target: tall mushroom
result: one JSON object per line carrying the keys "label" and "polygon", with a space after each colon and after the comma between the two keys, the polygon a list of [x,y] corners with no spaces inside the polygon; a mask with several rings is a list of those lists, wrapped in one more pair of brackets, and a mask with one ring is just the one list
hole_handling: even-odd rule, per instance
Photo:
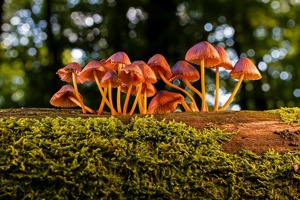
{"label": "tall mushroom", "polygon": [[261,74],[260,73],[252,61],[248,58],[242,58],[238,60],[238,61],[234,66],[230,74],[233,79],[237,79],[239,80],[234,89],[231,95],[226,102],[219,110],[225,110],[228,106],[236,94],[243,80],[258,80],[262,78]]}
{"label": "tall mushroom", "polygon": [[[192,82],[196,81],[200,79],[200,76],[198,71],[194,66],[187,62],[182,60],[180,60],[175,63],[171,69],[172,75],[172,76],[169,81],[171,81],[175,79],[182,79],[185,84],[188,88],[194,92],[202,99],[202,95],[200,91],[193,86],[190,82]],[[196,105],[193,106],[197,106],[195,101],[193,97],[191,104],[192,103]]]}
{"label": "tall mushroom", "polygon": [[[152,69],[155,72],[157,79],[161,79],[165,82],[164,83],[173,88],[179,90],[187,95],[191,100],[192,102],[193,98],[186,90],[185,90],[171,83],[169,80],[172,76],[171,68],[170,67],[164,56],[160,54],[156,54],[150,58],[147,63]],[[193,110],[189,109],[186,110],[189,111],[197,111],[198,109]]]}
{"label": "tall mushroom", "polygon": [[206,101],[205,80],[205,67],[209,68],[214,66],[220,63],[220,59],[219,55],[217,51],[210,43],[206,41],[203,41],[196,44],[190,48],[187,52],[185,56],[185,60],[189,62],[197,65],[200,66],[201,83],[202,101],[201,111],[207,111],[206,105]]}
{"label": "tall mushroom", "polygon": [[[107,64],[119,74],[122,68],[123,68],[127,65],[131,63],[131,62],[128,56],[125,52],[117,52],[113,54],[107,59],[106,59],[105,63]],[[122,113],[121,108],[121,88],[119,85],[117,88],[117,110],[120,115]]]}
{"label": "tall mushroom", "polygon": [[[78,106],[80,107],[82,106],[77,97],[75,93],[74,88],[70,85],[63,85],[60,90],[53,95],[50,100],[50,104],[57,107],[62,107],[66,108]],[[92,109],[86,106],[85,105],[85,109],[89,112],[93,114],[95,113]],[[80,94],[79,98],[82,98]]]}
{"label": "tall mushroom", "polygon": [[[140,68],[143,74],[145,80],[142,86],[142,89],[140,97],[138,102],[139,104],[140,111],[142,114],[146,114],[147,110],[147,96],[148,98],[151,93],[152,95],[153,89],[153,84],[157,82],[157,79],[155,73],[151,68],[151,67],[141,60],[137,60],[139,61],[134,61],[133,64],[137,64]],[[156,90],[155,91],[156,93]]]}
{"label": "tall mushroom", "polygon": [[138,65],[132,63],[132,64],[127,65],[123,68],[121,69],[119,74],[119,78],[121,81],[121,82],[126,84],[129,86],[128,89],[123,107],[123,115],[126,115],[127,111],[127,108],[129,100],[131,93],[132,87],[134,86],[138,88],[138,90],[136,98],[132,106],[132,109],[134,109],[138,100],[141,89],[142,84],[144,81],[145,80],[142,72]]}
{"label": "tall mushroom", "polygon": [[60,69],[55,73],[58,74],[62,81],[65,81],[69,83],[73,82],[73,85],[76,97],[80,103],[81,105],[83,115],[84,114],[86,113],[85,107],[83,101],[83,100],[80,96],[77,85],[77,83],[82,83],[83,81],[79,78],[79,74],[82,70],[82,69],[79,63],[75,62],[73,62]]}
{"label": "tall mushroom", "polygon": [[104,104],[105,102],[109,107],[110,105],[106,97],[106,91],[105,89],[105,93],[100,85],[100,81],[107,71],[107,67],[104,66],[102,62],[98,61],[90,61],[83,69],[80,73],[79,75],[80,79],[84,81],[84,82],[88,81],[92,82],[96,82],[98,88],[100,92],[102,99],[98,109],[98,114],[101,114],[103,110]]}
{"label": "tall mushroom", "polygon": [[185,101],[183,96],[181,94],[164,90],[161,90],[156,93],[156,94],[151,100],[149,104],[148,111],[147,113],[149,114],[160,113],[164,113],[175,112],[176,108],[179,105],[177,104],[182,104],[182,105],[187,112],[189,109],[189,108]]}
{"label": "tall mushroom", "polygon": [[214,66],[216,70],[216,81],[215,88],[216,92],[215,97],[215,101],[213,110],[216,111],[218,111],[219,97],[219,68],[222,67],[226,69],[227,70],[232,70],[233,66],[231,61],[228,56],[225,49],[221,46],[216,46],[215,48],[217,51],[220,57],[221,62],[215,66]]}
{"label": "tall mushroom", "polygon": [[100,86],[108,89],[108,96],[109,104],[108,106],[110,107],[112,115],[116,115],[117,113],[115,109],[114,108],[112,97],[112,88],[119,87],[121,84],[120,79],[118,77],[117,72],[116,74],[115,70],[111,69],[108,68],[106,73],[105,74],[102,78],[100,82]]}

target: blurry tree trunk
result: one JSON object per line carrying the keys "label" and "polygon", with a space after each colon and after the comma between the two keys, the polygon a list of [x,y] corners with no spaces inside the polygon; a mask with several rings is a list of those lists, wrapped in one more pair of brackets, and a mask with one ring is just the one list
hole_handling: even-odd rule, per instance
{"label": "blurry tree trunk", "polygon": [[126,45],[128,40],[127,36],[128,32],[128,23],[126,17],[127,10],[128,8],[124,3],[123,1],[118,1],[114,7],[110,7],[107,9],[111,9],[110,21],[111,22],[107,24],[109,32],[108,42],[110,46],[114,47],[115,52],[120,51],[124,51],[125,47],[121,45]]}
{"label": "blurry tree trunk", "polygon": [[44,73],[46,73],[47,81],[49,85],[47,94],[54,94],[59,88],[61,84],[62,83],[58,81],[58,77],[56,76],[56,72],[59,68],[63,67],[62,64],[60,56],[62,52],[61,49],[63,48],[62,45],[64,44],[59,44],[54,37],[52,30],[51,22],[52,10],[53,1],[45,1],[45,11],[44,18],[47,22],[47,26],[46,30],[47,36],[46,44],[48,49],[48,58],[49,62],[45,69]]}
{"label": "blurry tree trunk", "polygon": [[[169,63],[169,58],[179,57],[175,55],[169,55],[170,51],[171,45],[175,43],[176,41],[176,24],[179,24],[176,14],[176,3],[173,1],[151,0],[148,9],[147,7],[148,17],[148,25],[146,29],[146,37],[148,41],[148,47],[146,53],[149,57],[149,58],[155,54],[159,53],[163,55]],[[155,86],[157,90],[165,89],[165,84],[161,81],[159,81]]]}
{"label": "blurry tree trunk", "polygon": [[[4,0],[0,0],[0,28],[2,26],[3,20],[2,21],[3,14],[3,10]],[[0,35],[2,33],[2,29],[0,29]]]}
{"label": "blurry tree trunk", "polygon": [[150,0],[151,3],[148,8],[147,11],[149,15],[148,22],[147,35],[149,46],[147,53],[149,55],[153,55],[157,53],[160,53],[167,57],[169,52],[170,45],[177,41],[173,40],[173,38],[176,38],[176,33],[172,31],[176,31],[176,26],[178,24],[178,20],[176,14],[176,2],[172,1]]}
{"label": "blurry tree trunk", "polygon": [[26,104],[35,107],[45,107],[45,102],[49,102],[52,95],[57,92],[62,84],[59,80],[58,76],[56,74],[57,70],[62,67],[61,60],[59,57],[61,55],[61,51],[63,44],[59,44],[56,41],[52,32],[51,21],[52,9],[53,1],[44,1],[44,9],[43,16],[39,16],[47,21],[47,25],[46,29],[47,39],[45,42],[45,46],[48,54],[46,54],[48,62],[46,66],[42,64],[35,70],[26,71],[26,75],[30,81],[28,87],[29,92],[31,93],[26,100]]}
{"label": "blurry tree trunk", "polygon": [[[4,0],[0,0],[0,27],[2,27],[3,21],[3,10]],[[0,36],[2,33],[2,28],[0,28]],[[0,62],[2,62],[1,56],[0,58]]]}
{"label": "blurry tree trunk", "polygon": [[[4,0],[0,0],[0,27],[2,27],[3,21],[3,12]],[[0,28],[0,36],[2,33],[2,28]]]}

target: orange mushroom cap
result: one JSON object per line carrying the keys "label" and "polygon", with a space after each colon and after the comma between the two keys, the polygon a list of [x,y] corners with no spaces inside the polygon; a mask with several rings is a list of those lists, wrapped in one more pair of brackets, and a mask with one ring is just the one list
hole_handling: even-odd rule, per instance
{"label": "orange mushroom cap", "polygon": [[185,60],[189,62],[200,66],[201,64],[201,60],[204,59],[205,65],[205,67],[211,68],[220,63],[220,59],[219,55],[217,51],[210,43],[206,41],[201,41],[203,42],[200,42],[191,47],[187,52],[185,56]]}
{"label": "orange mushroom cap", "polygon": [[56,73],[61,79],[63,81],[70,83],[72,82],[72,73],[75,73],[76,75],[77,83],[81,84],[81,83],[85,82],[84,81],[80,79],[79,74],[82,70],[82,69],[79,63],[75,62],[71,62],[73,63],[70,63],[64,67],[58,70]]}
{"label": "orange mushroom cap", "polygon": [[139,60],[137,61],[135,61],[131,64],[137,64],[140,68],[144,76],[145,82],[149,83],[153,83],[157,82],[157,79],[155,74],[151,67],[144,62],[145,61]]}
{"label": "orange mushroom cap", "polygon": [[144,76],[142,72],[140,67],[137,65],[132,63],[132,64],[127,65],[123,68],[121,70],[119,74],[119,79],[124,83],[130,85],[137,85],[145,81]]}
{"label": "orange mushroom cap", "polygon": [[107,70],[107,68],[103,65],[101,61],[90,61],[83,69],[80,73],[79,76],[82,81],[95,81],[94,74],[93,72],[94,70],[99,80],[104,76]]}
{"label": "orange mushroom cap", "polygon": [[168,63],[163,55],[159,54],[155,54],[149,59],[147,63],[151,68],[154,72],[157,78],[160,78],[158,71],[161,71],[167,79],[170,79],[172,75],[171,69]]}
{"label": "orange mushroom cap", "polygon": [[172,74],[171,80],[178,79],[182,79],[184,78],[190,82],[192,82],[196,81],[200,79],[200,75],[198,71],[194,66],[189,63],[185,61],[177,61],[171,69]]}
{"label": "orange mushroom cap", "polygon": [[262,77],[259,71],[252,61],[248,58],[242,58],[238,60],[238,61],[234,66],[230,74],[233,79],[239,79],[241,74],[244,74],[244,80],[258,80],[262,78]]}
{"label": "orange mushroom cap", "polygon": [[215,48],[217,51],[220,57],[220,61],[222,61],[214,67],[222,67],[228,70],[231,70],[233,67],[231,60],[230,60],[228,55],[225,49],[221,46],[216,46]]}
{"label": "orange mushroom cap", "polygon": [[[142,84],[142,88],[141,93],[143,93],[144,94],[145,92],[147,97],[151,97],[155,95],[157,91],[155,87],[152,83],[146,82]],[[137,93],[136,89],[135,89],[132,91],[136,93],[135,94]]]}
{"label": "orange mushroom cap", "polygon": [[161,90],[156,93],[156,94],[152,99],[149,104],[148,109],[148,113],[152,114],[155,113],[165,113],[174,112],[176,109],[177,105],[184,101],[184,97],[181,94],[167,91],[165,90]]}
{"label": "orange mushroom cap", "polygon": [[115,64],[122,64],[127,65],[131,63],[131,62],[128,56],[125,52],[117,52],[113,54],[109,57],[109,58],[105,60],[105,64],[106,63],[115,70],[117,70],[117,65]]}
{"label": "orange mushroom cap", "polygon": [[[55,93],[51,98],[50,100],[50,104],[57,107],[66,107],[64,108],[70,107],[74,107],[78,106],[77,104],[70,100],[70,96],[76,99],[76,94],[75,96],[74,88],[70,85],[63,85],[60,90]],[[82,99],[81,95],[80,96]]]}
{"label": "orange mushroom cap", "polygon": [[111,84],[111,87],[117,87],[121,85],[121,83],[120,79],[119,79],[117,74],[116,71],[108,68],[106,73],[105,74],[102,78],[100,84],[101,87],[108,87],[110,81]]}

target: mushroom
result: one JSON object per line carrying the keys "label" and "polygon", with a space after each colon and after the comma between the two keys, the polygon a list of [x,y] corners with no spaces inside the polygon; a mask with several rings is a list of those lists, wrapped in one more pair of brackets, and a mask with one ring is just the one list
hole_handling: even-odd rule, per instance
{"label": "mushroom", "polygon": [[248,58],[242,58],[238,60],[238,61],[234,66],[230,74],[233,79],[239,79],[239,80],[234,89],[231,95],[226,102],[219,110],[225,110],[228,106],[236,94],[243,80],[258,80],[262,78],[261,74],[260,73],[252,61]]}
{"label": "mushroom", "polygon": [[105,93],[100,85],[100,81],[107,71],[107,67],[105,67],[101,61],[90,61],[83,69],[80,73],[79,76],[81,80],[86,81],[96,82],[98,88],[102,97],[102,99],[100,105],[98,109],[98,114],[101,114],[103,110],[104,104],[105,102],[109,107],[110,105],[106,97],[106,91]]}
{"label": "mushroom", "polygon": [[217,51],[210,43],[206,41],[203,41],[196,44],[190,48],[187,52],[185,56],[185,60],[189,62],[197,65],[200,66],[201,83],[202,101],[201,111],[207,111],[206,102],[205,80],[205,67],[212,67],[220,63],[220,59],[219,55]]}
{"label": "mushroom", "polygon": [[140,108],[140,113],[142,114],[146,114],[147,112],[147,98],[150,97],[154,96],[156,93],[157,92],[156,89],[152,83],[146,82],[142,84],[142,88],[141,93],[143,94],[143,98],[138,99],[141,101],[139,102]]}
{"label": "mushroom", "polygon": [[156,93],[156,94],[151,100],[149,104],[148,110],[148,114],[160,113],[164,113],[175,112],[177,105],[181,103],[185,110],[187,111],[190,109],[184,100],[184,97],[179,93],[170,92],[165,90],[161,90]]}
{"label": "mushroom", "polygon": [[[195,67],[189,63],[185,61],[177,61],[173,66],[171,69],[172,75],[172,76],[169,81],[171,81],[175,79],[182,79],[186,86],[194,92],[202,99],[202,95],[200,91],[193,86],[190,82],[192,82],[196,81],[200,79],[200,77],[199,73]],[[192,106],[197,106],[195,101],[193,97],[192,100]]]}
{"label": "mushroom", "polygon": [[[156,54],[150,58],[147,63],[155,73],[158,80],[160,77],[167,85],[178,90],[179,90],[184,93],[192,100],[193,98],[187,91],[171,83],[168,79],[169,79],[172,77],[172,73],[169,65],[163,55],[159,54]],[[187,111],[191,111],[191,109],[187,109]],[[192,110],[195,111],[197,110]]]}
{"label": "mushroom", "polygon": [[138,65],[132,63],[126,66],[120,70],[119,77],[119,78],[123,84],[124,83],[128,85],[128,89],[123,107],[123,115],[126,115],[127,111],[127,108],[131,92],[133,86],[137,87],[138,89],[138,90],[135,101],[134,102],[131,110],[134,109],[138,101],[138,100],[141,90],[142,83],[145,81],[144,76],[141,70]]}
{"label": "mushroom", "polygon": [[[81,104],[78,99],[75,93],[74,88],[70,85],[63,85],[60,90],[53,95],[50,100],[50,104],[57,107],[65,107],[65,108],[78,106],[81,107]],[[85,109],[89,112],[93,114],[95,113],[92,109],[86,106],[85,105]],[[78,98],[82,98],[81,94]]]}
{"label": "mushroom", "polygon": [[79,63],[75,62],[73,62],[60,69],[55,73],[58,74],[62,81],[65,81],[69,83],[72,82],[73,84],[74,89],[76,97],[80,103],[81,104],[82,112],[84,115],[86,112],[82,97],[81,99],[78,90],[77,83],[82,83],[83,81],[79,78],[79,74],[82,70],[82,69]]}
{"label": "mushroom", "polygon": [[[137,64],[140,68],[144,76],[145,81],[144,82],[142,85],[142,89],[140,97],[138,101],[139,105],[140,113],[145,114],[146,114],[147,110],[147,97],[149,97],[149,91],[151,96],[153,96],[155,93],[152,95],[153,89],[154,88],[153,84],[157,82],[157,79],[155,73],[151,68],[151,67],[141,60],[137,60],[139,61],[134,61],[133,64]],[[156,90],[155,91],[156,93]]]}
{"label": "mushroom", "polygon": [[[100,86],[105,88],[106,91],[108,89],[108,96],[109,104],[108,106],[110,107],[112,115],[116,115],[117,113],[114,107],[112,99],[112,87],[119,87],[121,83],[119,78],[118,77],[117,73],[112,69],[110,69],[108,68],[106,73],[105,74],[102,78],[100,82]],[[107,92],[105,91],[104,91],[105,94]]]}
{"label": "mushroom", "polygon": [[[107,64],[119,74],[122,68],[131,63],[131,62],[128,56],[125,52],[117,52],[113,54],[107,59],[106,59],[105,63]],[[121,88],[119,85],[117,88],[117,109],[119,114],[122,113],[121,108]]]}
{"label": "mushroom", "polygon": [[[156,93],[157,92],[156,89],[152,83],[144,82],[143,82],[140,96],[144,96],[143,98],[139,98],[138,101],[139,110],[140,114],[146,114],[147,112],[147,98],[150,97],[154,96]],[[133,87],[131,91],[131,94],[136,96],[138,92],[138,91],[137,87]],[[127,92],[129,86],[126,84],[122,84],[122,90],[123,92]],[[142,94],[144,95],[141,95]]]}
{"label": "mushroom", "polygon": [[233,66],[231,61],[228,56],[225,49],[221,46],[216,46],[215,48],[217,51],[220,57],[221,62],[215,66],[214,66],[216,69],[216,82],[215,86],[216,90],[215,101],[213,111],[218,111],[219,97],[219,68],[222,67],[226,69],[227,70],[232,70]]}

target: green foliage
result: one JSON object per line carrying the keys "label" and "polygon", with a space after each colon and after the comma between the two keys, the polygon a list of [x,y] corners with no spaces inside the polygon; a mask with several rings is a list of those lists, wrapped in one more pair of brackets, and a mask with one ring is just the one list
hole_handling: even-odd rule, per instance
{"label": "green foliage", "polygon": [[0,181],[0,199],[110,199],[213,199],[293,199],[300,198],[299,191],[300,174],[292,169],[289,159],[293,158],[296,164],[300,162],[300,152],[291,152],[281,155],[272,150],[261,156],[245,151],[235,154],[229,154],[222,151],[222,142],[228,140],[233,135],[216,128],[206,129],[199,131],[182,123],[159,121],[150,115],[142,118],[136,117],[127,125],[122,124],[120,120],[113,117],[107,118],[44,118],[40,120],[29,118],[0,118]]}
{"label": "green foliage", "polygon": [[300,108],[296,107],[290,108],[282,107],[282,108],[274,110],[270,110],[267,112],[275,113],[279,114],[282,121],[283,121],[289,124],[296,123],[300,124]]}

